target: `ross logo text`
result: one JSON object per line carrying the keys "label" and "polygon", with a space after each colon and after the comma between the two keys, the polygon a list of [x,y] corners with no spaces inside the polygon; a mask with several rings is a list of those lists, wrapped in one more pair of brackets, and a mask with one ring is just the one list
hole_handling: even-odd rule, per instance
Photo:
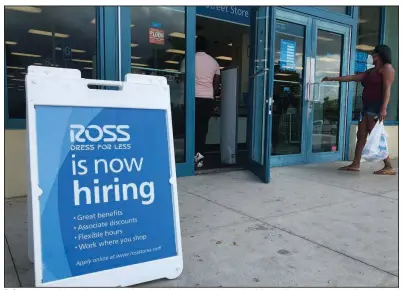
{"label": "ross logo text", "polygon": [[89,125],[88,127],[78,124],[71,124],[70,127],[70,139],[71,143],[77,142],[82,143],[87,141],[94,142],[100,142],[98,141],[107,142],[128,142],[130,139],[130,135],[127,131],[130,127],[127,125],[105,125],[101,127],[97,125]]}

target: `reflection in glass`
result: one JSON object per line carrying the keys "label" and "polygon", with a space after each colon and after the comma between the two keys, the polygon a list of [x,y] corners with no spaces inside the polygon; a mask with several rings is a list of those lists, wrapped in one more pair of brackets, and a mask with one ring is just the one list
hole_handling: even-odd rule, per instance
{"label": "reflection in glass", "polygon": [[333,152],[338,151],[338,135],[340,111],[340,86],[339,82],[333,82],[321,83],[321,80],[325,77],[335,77],[340,76],[342,61],[341,57],[343,46],[343,36],[326,31],[318,30],[317,39],[317,48],[315,66],[315,82],[320,83],[320,87],[314,90],[314,94],[318,96],[318,102],[313,102],[313,125],[312,152]]}
{"label": "reflection in glass", "polygon": [[185,162],[185,60],[185,49],[186,45],[185,36],[185,11],[184,7],[149,7],[140,6],[131,8],[131,61],[132,73],[140,74],[166,76],[170,91],[175,153],[176,162]]}
{"label": "reflection in glass", "polygon": [[25,9],[10,9],[5,6],[5,48],[7,71],[7,83],[8,115],[9,119],[25,119],[26,115],[25,106],[25,76],[27,72],[27,67],[31,65],[50,66],[79,69],[83,78],[96,78],[96,57],[97,47],[95,17],[95,7],[70,7],[46,6],[28,7],[18,6]]}
{"label": "reflection in glass", "polygon": [[273,103],[272,110],[273,114],[272,135],[272,155],[276,155],[297,154],[301,152],[302,111],[303,102],[302,102],[304,66],[304,59],[305,27],[301,25],[277,20],[276,25],[274,74],[274,84]]}

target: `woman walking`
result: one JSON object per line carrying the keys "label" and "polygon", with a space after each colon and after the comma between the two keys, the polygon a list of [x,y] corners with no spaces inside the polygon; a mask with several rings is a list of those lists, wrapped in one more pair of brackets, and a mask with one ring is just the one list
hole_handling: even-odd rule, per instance
{"label": "woman walking", "polygon": [[[338,77],[326,77],[321,81],[356,82],[361,82],[364,88],[362,98],[363,105],[362,108],[362,117],[358,125],[357,140],[354,159],[351,165],[340,168],[340,170],[359,172],[362,153],[368,136],[378,121],[384,121],[387,116],[387,109],[390,98],[391,87],[395,76],[395,71],[391,63],[391,49],[386,45],[378,45],[372,53],[372,56],[374,68],[362,73],[354,75]],[[373,173],[383,175],[395,175],[396,173],[392,167],[390,158],[388,156],[384,161],[384,168]]]}

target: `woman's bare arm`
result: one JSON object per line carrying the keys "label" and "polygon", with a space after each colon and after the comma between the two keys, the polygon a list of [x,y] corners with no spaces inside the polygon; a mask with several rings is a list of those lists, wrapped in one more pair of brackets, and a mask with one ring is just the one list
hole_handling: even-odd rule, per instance
{"label": "woman's bare arm", "polygon": [[362,81],[366,73],[364,71],[363,73],[359,73],[354,75],[343,76],[337,77],[327,77],[323,78],[322,82],[329,81],[347,82],[358,82]]}

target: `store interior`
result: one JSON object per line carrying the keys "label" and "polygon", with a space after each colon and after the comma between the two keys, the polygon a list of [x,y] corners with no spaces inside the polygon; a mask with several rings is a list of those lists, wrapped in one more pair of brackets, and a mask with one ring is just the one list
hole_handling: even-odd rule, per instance
{"label": "store interior", "polygon": [[[209,124],[209,128],[206,140],[206,147],[204,165],[201,170],[207,170],[227,168],[237,168],[246,166],[247,154],[246,150],[247,134],[247,102],[249,86],[249,43],[250,39],[248,26],[222,21],[201,16],[197,16],[196,21],[196,32],[197,36],[204,36],[209,42],[208,54],[216,59],[221,68],[222,92],[220,100],[216,100],[216,107],[212,114]],[[234,141],[226,139],[223,135],[231,135],[234,130]],[[227,91],[233,85],[237,86],[231,92]],[[232,122],[227,118],[232,118],[237,122]],[[225,155],[232,155],[231,158]],[[235,101],[229,100],[230,97]]]}

